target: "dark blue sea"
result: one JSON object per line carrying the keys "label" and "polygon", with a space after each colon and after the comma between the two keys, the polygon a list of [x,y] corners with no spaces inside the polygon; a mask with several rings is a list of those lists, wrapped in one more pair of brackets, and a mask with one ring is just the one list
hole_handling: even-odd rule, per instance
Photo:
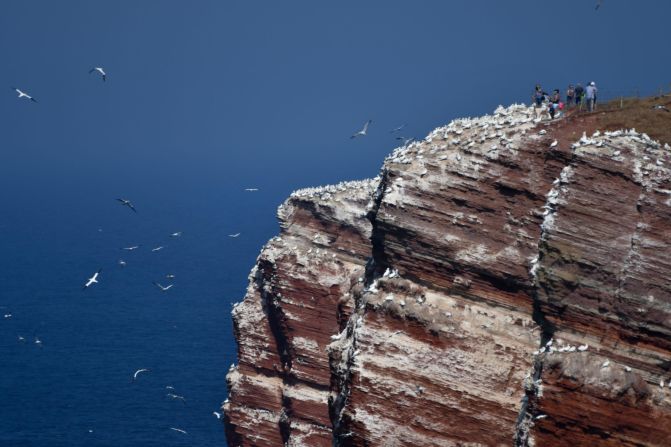
{"label": "dark blue sea", "polygon": [[[225,373],[236,357],[230,318],[231,303],[243,298],[247,274],[264,239],[275,230],[274,205],[262,192],[247,194],[240,188],[228,194],[210,194],[211,202],[184,205],[185,200],[154,197],[153,205],[148,200],[153,194],[136,194],[137,214],[115,202],[113,195],[99,199],[96,189],[55,183],[52,188],[38,192],[15,187],[10,207],[0,221],[0,446],[108,446],[225,445],[222,425],[212,413],[226,397]],[[82,285],[100,267],[100,282],[82,292]],[[151,281],[175,285],[163,293]],[[133,372],[142,367],[151,370],[132,381]],[[166,397],[169,392],[185,397],[186,403]],[[134,252],[121,251],[121,246],[142,245]],[[180,238],[169,238],[170,232],[183,231]],[[188,436],[172,430],[170,426],[188,431]],[[239,202],[233,209],[222,205],[227,202]],[[166,248],[154,253],[150,249],[162,245]],[[126,260],[127,267],[118,266],[119,259]],[[176,276],[172,280],[164,278],[168,273]],[[237,239],[227,235],[242,232]],[[177,188],[165,187],[172,195]]]}
{"label": "dark blue sea", "polygon": [[[12,158],[6,156],[0,170],[0,189],[3,206],[0,223],[0,446],[23,447],[130,446],[226,446],[222,423],[213,415],[227,396],[225,374],[237,357],[230,310],[244,296],[249,272],[263,244],[279,231],[275,210],[294,188],[374,175],[389,144],[382,144],[359,164],[344,158],[327,164],[328,153],[301,158],[295,153],[268,155],[262,161],[251,151],[239,151],[212,162],[196,150],[179,160],[149,160],[145,155],[125,153],[120,161],[115,153],[96,153],[71,166],[74,155],[63,157],[56,151],[23,149]],[[83,291],[85,280],[102,267],[98,283]],[[119,197],[131,198],[137,213],[115,201]],[[154,281],[175,285],[165,293],[153,285]],[[185,397],[185,403],[165,396],[170,392]],[[133,381],[133,373],[140,368],[150,369]],[[341,144],[357,150],[345,135]],[[141,247],[131,252],[120,249],[136,245]],[[171,426],[187,431],[187,435],[171,430]],[[181,237],[169,237],[173,232],[182,232]],[[260,191],[244,191],[252,186]]]}

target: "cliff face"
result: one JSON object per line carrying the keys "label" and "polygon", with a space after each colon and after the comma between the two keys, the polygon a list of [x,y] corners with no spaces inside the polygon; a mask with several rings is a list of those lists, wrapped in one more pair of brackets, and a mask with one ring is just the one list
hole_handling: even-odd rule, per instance
{"label": "cliff face", "polygon": [[671,310],[671,184],[667,148],[634,131],[594,133],[597,118],[586,116],[546,124],[535,121],[532,108],[513,106],[482,118],[459,120],[432,132],[424,141],[396,150],[386,159],[379,179],[295,192],[278,211],[282,232],[265,246],[251,274],[247,296],[232,311],[240,361],[227,373],[230,395],[222,408],[230,446],[534,446],[658,446],[671,445]]}

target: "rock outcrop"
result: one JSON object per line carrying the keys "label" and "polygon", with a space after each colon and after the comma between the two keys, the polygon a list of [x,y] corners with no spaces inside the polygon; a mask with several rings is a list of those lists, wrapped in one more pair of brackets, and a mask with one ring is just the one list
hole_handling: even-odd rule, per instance
{"label": "rock outcrop", "polygon": [[596,131],[594,116],[572,117],[550,123],[537,121],[533,109],[516,105],[481,118],[457,120],[432,132],[425,140],[397,149],[386,159],[379,178],[295,192],[278,210],[282,233],[265,245],[250,276],[247,295],[233,310],[239,362],[227,374],[230,396],[222,407],[229,446],[671,446],[671,186],[668,148],[635,131]]}

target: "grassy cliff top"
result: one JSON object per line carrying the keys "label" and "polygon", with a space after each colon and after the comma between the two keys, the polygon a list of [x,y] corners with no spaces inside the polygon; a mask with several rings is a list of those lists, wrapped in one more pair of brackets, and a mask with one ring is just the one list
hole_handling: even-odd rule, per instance
{"label": "grassy cliff top", "polygon": [[[667,143],[671,145],[671,95],[640,98],[627,98],[614,100],[599,106],[598,111],[587,115],[595,116],[598,129],[611,130],[635,128],[639,132],[643,132],[662,143]],[[667,110],[654,108],[657,104],[667,107]]]}

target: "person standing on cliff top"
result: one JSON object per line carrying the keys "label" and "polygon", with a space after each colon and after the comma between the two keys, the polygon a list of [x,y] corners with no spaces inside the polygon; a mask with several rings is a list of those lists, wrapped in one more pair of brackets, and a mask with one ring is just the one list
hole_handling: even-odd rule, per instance
{"label": "person standing on cliff top", "polygon": [[574,86],[570,83],[566,92],[566,104],[567,108],[571,107],[575,100],[575,90]]}
{"label": "person standing on cliff top", "polygon": [[575,103],[579,108],[579,110],[582,110],[582,104],[585,91],[581,83],[578,83],[576,87],[575,88]]}
{"label": "person standing on cliff top", "polygon": [[597,93],[598,91],[596,87],[595,82],[591,81],[585,90],[585,98],[587,102],[588,111],[591,112],[595,111],[596,109]]}
{"label": "person standing on cliff top", "polygon": [[532,98],[536,111],[536,115],[538,114],[537,110],[542,107],[543,102],[548,94],[543,91],[541,86],[540,84],[536,84],[534,94],[533,92]]}
{"label": "person standing on cliff top", "polygon": [[550,97],[549,112],[551,120],[552,119],[554,119],[558,109],[560,109],[560,104],[561,100],[560,93],[559,89],[555,89]]}

